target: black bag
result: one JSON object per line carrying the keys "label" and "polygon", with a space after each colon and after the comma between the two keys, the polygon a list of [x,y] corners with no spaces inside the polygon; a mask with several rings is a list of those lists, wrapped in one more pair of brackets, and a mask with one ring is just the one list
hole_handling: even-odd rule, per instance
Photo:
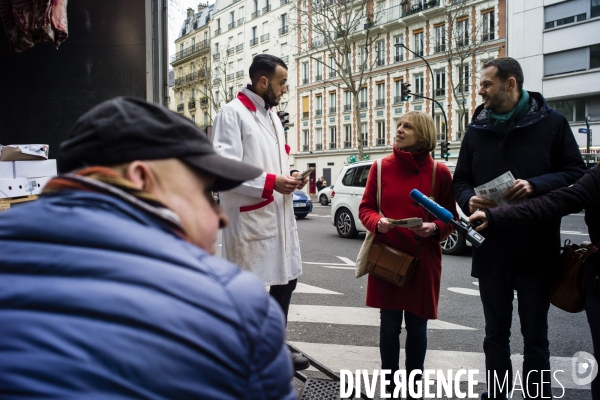
{"label": "black bag", "polygon": [[599,242],[595,247],[589,242],[585,242],[580,245],[572,244],[567,238],[561,254],[561,265],[560,276],[553,284],[549,292],[548,299],[554,306],[568,312],[575,313],[581,312],[584,308],[586,292],[584,287],[587,270],[587,259],[592,255],[598,251]]}

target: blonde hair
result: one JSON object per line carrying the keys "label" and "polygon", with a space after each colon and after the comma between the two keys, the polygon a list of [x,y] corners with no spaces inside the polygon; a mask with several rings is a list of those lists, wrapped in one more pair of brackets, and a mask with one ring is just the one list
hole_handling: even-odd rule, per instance
{"label": "blonde hair", "polygon": [[404,117],[410,117],[410,120],[413,125],[422,149],[426,149],[429,151],[435,150],[437,141],[437,137],[433,120],[429,115],[419,111],[410,111],[405,113],[399,121],[398,119],[398,126]]}

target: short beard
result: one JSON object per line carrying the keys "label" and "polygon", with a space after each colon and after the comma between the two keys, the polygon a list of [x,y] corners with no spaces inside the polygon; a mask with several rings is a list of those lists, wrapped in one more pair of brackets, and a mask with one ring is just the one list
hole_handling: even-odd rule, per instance
{"label": "short beard", "polygon": [[269,84],[266,91],[263,95],[263,100],[265,100],[265,102],[271,106],[277,106],[279,103],[276,98],[274,91],[270,82],[269,83]]}

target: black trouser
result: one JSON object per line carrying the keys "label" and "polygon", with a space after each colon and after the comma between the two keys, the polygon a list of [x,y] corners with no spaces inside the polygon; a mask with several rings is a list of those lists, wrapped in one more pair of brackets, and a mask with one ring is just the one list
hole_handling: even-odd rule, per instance
{"label": "black trouser", "polygon": [[289,281],[286,285],[274,285],[270,286],[269,294],[273,297],[280,306],[285,316],[285,322],[287,327],[287,322],[289,306],[291,301],[292,294],[296,287],[297,283],[297,279]]}

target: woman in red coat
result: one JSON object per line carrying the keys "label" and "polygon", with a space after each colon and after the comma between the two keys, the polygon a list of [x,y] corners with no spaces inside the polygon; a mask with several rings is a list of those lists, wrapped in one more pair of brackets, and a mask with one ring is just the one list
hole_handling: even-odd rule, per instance
{"label": "woman in red coat", "polygon": [[[377,206],[377,164],[373,164],[359,209],[360,220],[369,231],[376,234],[375,239],[414,256],[421,241],[417,266],[411,281],[407,287],[399,287],[369,274],[368,280],[366,305],[381,309],[380,350],[382,368],[393,372],[399,370],[401,324],[404,317],[407,334],[405,349],[406,356],[405,365],[408,377],[412,370],[423,370],[427,343],[427,320],[437,318],[441,273],[441,248],[439,243],[453,231],[452,225],[436,219],[416,203],[409,195],[411,189],[417,189],[426,195],[430,195],[434,162],[430,154],[436,147],[435,129],[431,117],[421,112],[413,111],[405,114],[398,123],[393,154],[382,159],[381,200],[381,213],[386,217],[379,214]],[[458,217],[452,189],[452,175],[444,163],[436,163],[437,169],[433,193],[434,200]],[[412,228],[393,227],[385,217],[396,219],[416,217],[423,219],[423,226]],[[415,379],[420,379],[419,373]]]}

